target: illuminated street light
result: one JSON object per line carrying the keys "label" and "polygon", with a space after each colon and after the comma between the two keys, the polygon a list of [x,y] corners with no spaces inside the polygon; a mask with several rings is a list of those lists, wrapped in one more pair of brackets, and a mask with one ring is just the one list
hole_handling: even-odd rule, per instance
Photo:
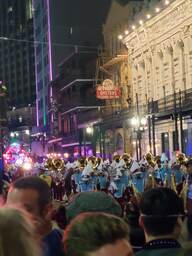
{"label": "illuminated street light", "polygon": [[87,135],[88,134],[92,134],[93,132],[93,127],[87,127],[86,130]]}
{"label": "illuminated street light", "polygon": [[139,123],[139,119],[137,117],[133,117],[131,120],[131,124],[134,126],[137,126]]}
{"label": "illuminated street light", "polygon": [[132,29],[135,30],[136,28],[136,26],[134,25],[132,25]]}
{"label": "illuminated street light", "polygon": [[151,14],[147,14],[146,16],[148,20],[149,19],[151,18]]}
{"label": "illuminated street light", "polygon": [[147,119],[144,117],[142,117],[141,120],[141,125],[145,126],[147,123]]}
{"label": "illuminated street light", "polygon": [[25,130],[25,133],[26,135],[30,135],[30,131],[29,130]]}
{"label": "illuminated street light", "polygon": [[12,131],[10,134],[10,138],[11,136],[13,138],[15,135]]}
{"label": "illuminated street light", "polygon": [[156,13],[159,13],[160,12],[160,8],[158,7],[155,8]]}

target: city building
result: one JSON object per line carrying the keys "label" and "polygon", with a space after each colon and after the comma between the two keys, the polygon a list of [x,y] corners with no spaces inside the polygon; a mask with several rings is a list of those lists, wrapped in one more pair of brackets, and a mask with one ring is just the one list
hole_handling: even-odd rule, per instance
{"label": "city building", "polygon": [[60,65],[60,71],[56,79],[51,84],[53,96],[54,100],[50,102],[51,104],[50,108],[53,119],[51,123],[51,136],[52,136],[48,142],[49,148],[49,152],[59,152],[72,158],[82,155],[90,155],[95,154],[95,147],[94,143],[96,134],[93,133],[92,126],[99,121],[101,107],[103,102],[97,100],[96,98],[95,81],[96,83],[95,75],[97,55],[97,50],[83,49],[83,50],[76,48],[76,51],[70,57],[65,59]]}
{"label": "city building", "polygon": [[15,0],[11,0],[7,1],[1,0],[0,3],[0,79],[7,88],[8,90],[8,105],[11,107],[21,108],[35,103],[35,83],[34,60],[34,50],[33,23],[33,19],[32,0],[25,0],[21,1]]}
{"label": "city building", "polygon": [[[88,47],[91,40],[92,42],[90,48],[96,46],[101,39],[100,27],[97,27],[105,12],[106,7],[101,8],[100,15],[99,17],[95,17],[88,9],[92,8],[92,12],[96,6],[104,2],[100,0],[95,3],[93,3],[88,0],[79,1],[69,0],[71,1],[65,0],[62,1],[58,0],[33,0],[34,16],[35,51],[36,73],[36,91],[37,97],[36,101],[37,113],[37,126],[39,127],[38,131],[49,133],[49,124],[51,120],[49,118],[49,111],[48,107],[49,103],[48,96],[52,97],[52,92],[50,96],[48,90],[51,81],[54,80],[59,72],[59,65],[62,61],[64,59],[75,51],[76,46]],[[88,19],[91,24],[86,24]],[[85,8],[81,8],[83,4]]]}
{"label": "city building", "polygon": [[127,47],[131,72],[131,91],[135,112],[133,115],[135,118],[136,132],[140,127],[140,120],[144,117],[148,117],[148,129],[143,131],[139,139],[140,143],[140,151],[145,152],[150,150],[155,154],[160,154],[164,151],[168,157],[172,157],[172,153],[176,151],[182,151],[188,155],[192,155],[191,140],[192,134],[191,117],[192,73],[192,0],[168,0],[166,1],[160,1],[158,5],[149,8],[147,12],[141,14],[139,19],[126,29],[130,32],[122,38],[123,42]]}
{"label": "city building", "polygon": [[132,153],[132,142],[131,137],[132,133],[126,118],[129,112],[132,103],[131,92],[131,76],[129,63],[127,50],[125,46],[121,41],[122,37],[121,32],[124,31],[125,35],[129,32],[127,30],[127,25],[130,19],[132,21],[135,17],[142,9],[144,7],[144,3],[139,1],[112,1],[112,3],[105,22],[103,26],[104,46],[101,52],[98,65],[98,76],[101,80],[101,83],[107,79],[111,80],[115,86],[119,87],[120,95],[114,99],[105,100],[105,108],[103,108],[103,118],[99,124],[95,125],[95,129],[100,129],[102,140],[102,148],[99,142],[97,144],[97,152],[102,151],[101,153],[104,157],[108,157],[112,156],[114,152],[121,154],[124,152]]}

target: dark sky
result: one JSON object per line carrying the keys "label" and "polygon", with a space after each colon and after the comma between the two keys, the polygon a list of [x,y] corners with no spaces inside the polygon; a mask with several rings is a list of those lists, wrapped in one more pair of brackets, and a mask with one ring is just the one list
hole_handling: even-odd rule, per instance
{"label": "dark sky", "polygon": [[66,2],[65,3],[66,8],[63,14],[66,18],[66,23],[70,24],[73,26],[79,25],[80,26],[85,26],[92,27],[101,26],[101,25],[105,18],[110,5],[111,0],[62,0]]}

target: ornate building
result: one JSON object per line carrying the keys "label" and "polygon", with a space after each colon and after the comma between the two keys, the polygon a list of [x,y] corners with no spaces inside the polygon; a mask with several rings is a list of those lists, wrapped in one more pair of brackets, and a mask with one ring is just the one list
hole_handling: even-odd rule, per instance
{"label": "ornate building", "polygon": [[[119,99],[111,99],[105,101],[105,107],[102,111],[102,119],[100,126],[102,141],[102,148],[99,143],[96,151],[109,158],[114,152],[121,154],[125,151],[130,153],[132,150],[132,146],[130,138],[130,133],[125,117],[122,113],[128,109],[130,105],[130,79],[129,64],[127,61],[128,57],[126,48],[118,37],[120,32],[125,29],[129,19],[133,18],[135,14],[142,10],[142,3],[134,0],[131,4],[127,1],[112,1],[112,2],[106,21],[103,27],[104,43],[104,51],[103,51],[99,61],[99,78],[102,80],[109,79],[120,89],[121,93]],[[103,152],[99,152],[101,148]]]}
{"label": "ornate building", "polygon": [[140,116],[144,115],[149,118],[149,123],[148,130],[143,133],[143,139],[142,147],[143,151],[151,149],[155,153],[160,153],[164,150],[170,158],[172,152],[178,150],[183,151],[188,154],[192,154],[192,150],[190,144],[192,133],[191,118],[192,108],[190,106],[192,87],[192,0],[176,0],[172,1],[165,1],[158,5],[155,10],[149,10],[151,14],[147,13],[138,22],[139,25],[133,25],[130,33],[123,38],[123,41],[127,47],[132,76],[131,81],[131,92],[134,106],[139,104]]}

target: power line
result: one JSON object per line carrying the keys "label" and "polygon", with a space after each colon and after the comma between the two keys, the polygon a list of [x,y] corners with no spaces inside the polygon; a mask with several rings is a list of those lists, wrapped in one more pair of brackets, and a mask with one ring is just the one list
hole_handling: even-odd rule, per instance
{"label": "power line", "polygon": [[[11,41],[23,43],[30,43],[36,45],[49,45],[49,42],[47,42],[35,40],[20,39],[4,37],[0,37],[0,40],[9,41]],[[67,47],[65,48],[70,47],[75,48],[73,47],[82,48],[93,49],[98,50],[99,48],[100,47],[92,46],[85,45],[71,44],[53,43],[55,42],[51,43],[54,46]]]}

